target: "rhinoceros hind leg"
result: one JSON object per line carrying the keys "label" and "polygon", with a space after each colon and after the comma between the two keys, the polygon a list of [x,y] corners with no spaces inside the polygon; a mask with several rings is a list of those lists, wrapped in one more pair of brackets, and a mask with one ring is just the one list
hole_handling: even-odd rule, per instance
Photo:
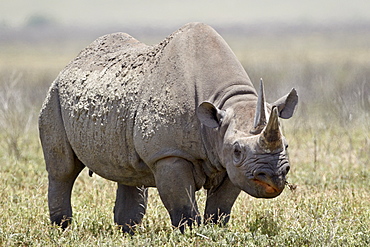
{"label": "rhinoceros hind leg", "polygon": [[141,188],[133,186],[129,186],[118,183],[118,186],[116,196],[116,200],[114,210],[114,220],[117,224],[121,226],[123,231],[132,234],[134,229],[135,225],[140,223],[146,211],[148,192],[148,188]]}
{"label": "rhinoceros hind leg", "polygon": [[78,175],[85,166],[82,163],[76,156],[68,140],[61,115],[57,94],[55,90],[51,92],[50,100],[46,105],[41,114],[39,120],[40,139],[42,145],[49,182],[48,189],[48,202],[51,222],[60,225],[64,228],[68,226],[72,216],[71,199],[71,193],[74,182]]}
{"label": "rhinoceros hind leg", "polygon": [[169,213],[173,227],[179,228],[182,233],[184,232],[186,223],[190,228],[195,221],[198,225],[200,222],[200,218],[195,196],[195,184],[192,165],[189,161],[176,157],[168,157],[157,162],[155,166],[155,172],[156,186],[162,201]]}
{"label": "rhinoceros hind leg", "polygon": [[221,185],[216,188],[212,188],[207,191],[207,196],[205,212],[204,219],[204,223],[213,223],[223,225],[229,222],[231,209],[241,190],[232,184],[227,175]]}
{"label": "rhinoceros hind leg", "polygon": [[75,157],[70,157],[69,158],[67,154],[65,157],[60,157],[53,159],[45,159],[49,174],[48,197],[48,202],[51,222],[61,226],[62,228],[66,228],[70,223],[72,215],[71,198],[71,194],[73,185],[77,177],[82,170],[85,166]]}

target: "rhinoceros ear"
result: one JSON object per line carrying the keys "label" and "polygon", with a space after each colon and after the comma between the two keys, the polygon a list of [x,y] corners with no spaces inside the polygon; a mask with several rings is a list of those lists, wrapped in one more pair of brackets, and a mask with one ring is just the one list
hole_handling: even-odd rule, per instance
{"label": "rhinoceros ear", "polygon": [[219,109],[211,103],[209,102],[202,102],[198,107],[196,111],[197,116],[201,123],[208,127],[212,128],[216,128],[220,126],[223,118],[225,114],[225,111]]}
{"label": "rhinoceros ear", "polygon": [[298,102],[298,95],[295,89],[293,88],[288,94],[277,100],[277,101],[272,104],[272,106],[276,106],[278,108],[279,116],[280,117],[284,119],[289,119],[293,114],[295,110],[296,106]]}

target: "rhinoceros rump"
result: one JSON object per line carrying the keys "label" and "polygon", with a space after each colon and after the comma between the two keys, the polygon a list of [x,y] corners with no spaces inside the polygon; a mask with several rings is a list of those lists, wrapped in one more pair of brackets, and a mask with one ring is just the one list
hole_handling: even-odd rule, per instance
{"label": "rhinoceros rump", "polygon": [[186,25],[168,37],[158,45],[148,46],[123,33],[115,33],[98,38],[67,65],[52,84],[39,116],[39,131],[49,180],[48,199],[51,221],[66,228],[72,216],[71,192],[75,179],[85,166],[98,175],[118,183],[114,213],[114,220],[124,231],[131,232],[133,225],[140,223],[145,213],[147,202],[147,187],[157,187],[160,196],[171,217],[172,225],[183,231],[185,226],[201,222],[194,193],[203,187],[207,192],[204,222],[227,223],[233,205],[241,190],[255,197],[271,198],[279,195],[285,187],[285,177],[289,169],[285,141],[280,130],[278,117],[291,118],[299,97],[294,90],[271,105],[264,102],[262,82],[258,95],[245,71],[225,41],[209,26],[197,22]]}

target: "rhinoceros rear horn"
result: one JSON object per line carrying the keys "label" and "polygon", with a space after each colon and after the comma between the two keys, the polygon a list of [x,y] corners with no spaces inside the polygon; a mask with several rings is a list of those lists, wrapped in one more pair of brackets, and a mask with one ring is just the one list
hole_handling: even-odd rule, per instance
{"label": "rhinoceros rear horn", "polygon": [[263,81],[261,77],[260,85],[257,102],[253,128],[251,131],[252,134],[256,134],[260,133],[265,126],[266,124],[265,104],[264,95],[264,90]]}
{"label": "rhinoceros rear horn", "polygon": [[282,135],[279,126],[279,121],[278,119],[279,115],[278,108],[274,106],[271,112],[271,114],[268,122],[266,126],[263,130],[260,136],[259,141],[260,144],[262,148],[266,149],[271,151],[276,150],[282,147]]}

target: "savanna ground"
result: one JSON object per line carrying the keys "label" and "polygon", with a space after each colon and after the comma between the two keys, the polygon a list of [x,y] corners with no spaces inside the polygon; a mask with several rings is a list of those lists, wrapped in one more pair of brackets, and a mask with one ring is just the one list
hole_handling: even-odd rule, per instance
{"label": "savanna ground", "polygon": [[[61,69],[89,43],[79,42],[4,42],[0,44],[0,212],[1,219],[0,232],[0,246],[205,246],[366,246],[370,244],[370,76],[370,28],[341,29],[335,28],[328,30],[291,31],[281,34],[239,34],[237,38],[229,36],[225,37],[243,64],[254,83],[258,83],[260,77],[264,78],[267,99],[271,102],[289,91],[290,87],[296,87],[300,97],[299,107],[294,118],[283,121],[284,132],[289,144],[291,167],[288,180],[292,185],[278,197],[270,200],[253,198],[245,193],[240,195],[233,209],[230,223],[225,227],[202,225],[182,235],[171,227],[169,217],[155,189],[151,189],[147,213],[134,236],[121,233],[113,223],[113,208],[116,184],[94,175],[91,179],[85,170],[76,181],[72,197],[74,222],[65,232],[49,224],[47,204],[47,176],[37,132],[37,116],[48,87]],[[205,199],[204,190],[197,193],[200,209],[204,209]]]}

